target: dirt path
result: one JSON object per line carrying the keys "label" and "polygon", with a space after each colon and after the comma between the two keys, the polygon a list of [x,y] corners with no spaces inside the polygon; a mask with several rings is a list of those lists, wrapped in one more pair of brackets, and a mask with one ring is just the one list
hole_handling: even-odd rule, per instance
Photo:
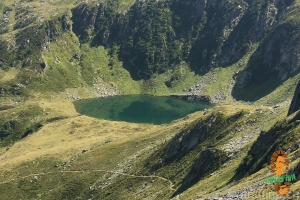
{"label": "dirt path", "polygon": [[124,173],[123,172],[111,171],[95,169],[96,170],[67,170],[59,171],[47,172],[39,174],[40,173],[35,174],[31,174],[26,176],[19,177],[15,179],[11,179],[7,181],[1,182],[0,183],[0,184],[4,184],[22,179],[35,176],[50,174],[61,173],[83,173],[96,172],[100,172],[111,173],[120,175],[133,177],[138,178],[156,178],[161,180],[166,181],[170,184],[170,190],[171,190],[175,191],[174,186],[174,185],[170,180],[160,176],[154,176],[152,175],[150,176],[136,175]]}

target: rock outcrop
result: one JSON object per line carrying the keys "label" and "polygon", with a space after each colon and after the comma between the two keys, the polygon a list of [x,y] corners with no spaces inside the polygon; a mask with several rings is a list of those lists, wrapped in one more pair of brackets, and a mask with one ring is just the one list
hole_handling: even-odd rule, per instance
{"label": "rock outcrop", "polygon": [[300,180],[300,161],[293,169],[291,172],[291,174],[295,174],[297,178],[297,180]]}
{"label": "rock outcrop", "polygon": [[259,99],[273,91],[273,90],[279,86],[290,77],[300,72],[300,56],[299,52],[300,44],[300,36],[297,34],[300,30],[300,22],[291,23],[290,22],[280,24],[268,34],[250,58],[247,67],[238,73],[238,78],[233,90],[233,95],[237,100],[254,101]]}
{"label": "rock outcrop", "polygon": [[163,159],[162,163],[167,162],[172,159],[180,157],[181,154],[185,154],[193,148],[198,144],[205,140],[207,136],[207,129],[212,126],[213,123],[217,120],[216,116],[212,115],[203,121],[198,122],[193,128],[186,130],[183,131],[174,137],[174,139],[172,140],[164,151]]}
{"label": "rock outcrop", "polygon": [[212,172],[220,168],[222,164],[226,162],[227,158],[227,157],[226,153],[220,150],[216,149],[206,149],[202,151],[201,152],[199,156],[190,169],[188,173],[184,179],[181,186],[178,189],[173,195],[173,197],[181,193],[188,188],[199,181],[199,180],[207,174]]}
{"label": "rock outcrop", "polygon": [[211,100],[209,96],[199,95],[187,95],[183,96],[177,95],[171,95],[171,97],[176,98],[178,98],[186,100],[197,101],[211,103]]}
{"label": "rock outcrop", "polygon": [[192,184],[199,180],[199,179],[207,173],[211,171],[213,171],[217,169],[227,160],[227,156],[226,153],[221,151],[217,149],[206,149],[201,152],[199,157],[195,162],[191,168],[189,172],[183,181],[183,185],[187,186]]}
{"label": "rock outcrop", "polygon": [[[73,10],[73,30],[80,38],[82,42],[92,41],[92,44],[110,46],[116,42],[120,47],[120,57],[124,62],[124,66],[130,71],[132,75],[138,78],[149,78],[155,73],[162,73],[173,66],[177,64],[182,60],[186,60],[191,63],[192,69],[198,73],[204,73],[215,67],[228,65],[237,61],[251,49],[254,43],[262,40],[266,34],[272,31],[287,11],[287,7],[294,1],[290,0],[286,1],[281,0],[263,1],[264,0],[250,1],[246,0],[235,2],[224,0],[219,1],[213,0],[159,1],[149,0],[147,1],[137,0],[131,8],[121,13],[116,11],[118,7],[118,3],[101,3],[94,7],[83,4]],[[266,58],[264,60],[267,64],[271,62]],[[285,62],[285,56],[280,59]]]}
{"label": "rock outcrop", "polygon": [[289,109],[288,114],[289,115],[300,109],[300,81],[299,81],[295,91],[294,96]]}

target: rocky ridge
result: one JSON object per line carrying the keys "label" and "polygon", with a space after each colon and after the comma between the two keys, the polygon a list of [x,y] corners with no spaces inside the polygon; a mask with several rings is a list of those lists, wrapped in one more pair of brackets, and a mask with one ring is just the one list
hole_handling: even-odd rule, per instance
{"label": "rocky ridge", "polygon": [[289,109],[288,114],[289,115],[290,115],[296,111],[300,109],[300,81],[299,81],[295,91],[294,96]]}

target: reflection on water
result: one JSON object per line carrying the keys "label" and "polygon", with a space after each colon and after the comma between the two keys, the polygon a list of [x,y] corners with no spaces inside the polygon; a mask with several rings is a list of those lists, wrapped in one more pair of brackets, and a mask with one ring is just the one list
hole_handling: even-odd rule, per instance
{"label": "reflection on water", "polygon": [[75,101],[74,104],[77,111],[82,114],[93,117],[103,119],[117,121],[124,121],[138,123],[149,123],[158,124],[169,123],[174,120],[181,118],[193,112],[202,110],[206,108],[212,107],[212,105],[208,103],[198,102],[194,102],[168,97],[158,97],[143,95],[128,95],[126,96],[117,96],[102,98],[90,99]]}

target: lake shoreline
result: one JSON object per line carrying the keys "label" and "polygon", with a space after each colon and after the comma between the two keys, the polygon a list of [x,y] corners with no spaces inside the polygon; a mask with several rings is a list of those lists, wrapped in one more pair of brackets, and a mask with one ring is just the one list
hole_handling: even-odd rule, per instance
{"label": "lake shoreline", "polygon": [[108,98],[99,98],[85,99],[73,102],[76,110],[79,113],[91,117],[114,121],[123,121],[137,123],[151,123],[159,125],[160,124],[170,123],[174,120],[182,118],[191,113],[213,107],[213,104],[210,104],[207,98],[192,96],[163,96],[141,95],[121,95],[117,96],[112,96]]}
{"label": "lake shoreline", "polygon": [[207,103],[211,103],[212,105],[212,101],[210,97],[209,96],[201,95],[170,95],[171,98],[177,98],[185,100],[193,101],[197,101]]}

